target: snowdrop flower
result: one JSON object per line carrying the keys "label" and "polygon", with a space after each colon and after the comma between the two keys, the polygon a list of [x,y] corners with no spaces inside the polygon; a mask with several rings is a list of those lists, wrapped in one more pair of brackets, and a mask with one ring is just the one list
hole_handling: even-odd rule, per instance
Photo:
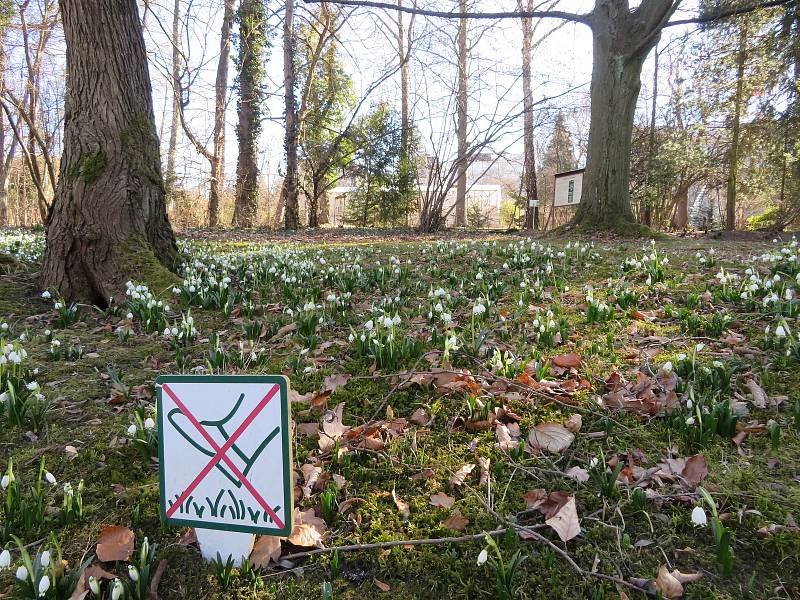
{"label": "snowdrop flower", "polygon": [[682,362],[683,361],[687,358],[687,355],[685,353],[681,353],[676,356],[676,358],[677,360]]}
{"label": "snowdrop flower", "polygon": [[365,324],[364,326],[366,330],[370,331],[373,330],[374,326],[374,324],[372,320],[368,320]]}
{"label": "snowdrop flower", "polygon": [[482,280],[483,279],[483,275],[482,272],[478,272],[475,277],[477,281],[478,280]]}
{"label": "snowdrop flower", "polygon": [[479,554],[477,560],[477,565],[482,565],[486,563],[488,559],[488,553],[487,549],[484,548]]}
{"label": "snowdrop flower", "polygon": [[11,478],[7,475],[3,475],[2,479],[0,479],[0,486],[3,490],[7,489],[7,488],[11,482]]}
{"label": "snowdrop flower", "polygon": [[39,582],[38,589],[39,595],[40,597],[44,596],[47,591],[50,587],[50,580],[48,575],[43,575]]}
{"label": "snowdrop flower", "polygon": [[387,316],[384,317],[383,321],[383,325],[385,328],[389,328],[393,326],[393,319],[387,315]]}
{"label": "snowdrop flower", "polygon": [[56,485],[56,480],[54,476],[49,471],[45,471],[45,478],[48,483],[52,485]]}
{"label": "snowdrop flower", "polygon": [[694,425],[695,421],[694,417],[692,416],[691,416],[686,419],[686,424],[692,426],[690,425]]}
{"label": "snowdrop flower", "polygon": [[778,337],[786,337],[786,331],[783,325],[778,325],[775,330],[775,335]]}
{"label": "snowdrop flower", "polygon": [[112,600],[119,600],[122,595],[124,590],[122,582],[118,579],[115,579],[113,584],[111,596]]}
{"label": "snowdrop flower", "polygon": [[95,595],[100,596],[100,586],[98,581],[95,576],[90,576],[88,582],[90,591]]}
{"label": "snowdrop flower", "polygon": [[327,301],[332,303],[336,301],[337,299],[335,295],[336,294],[329,294],[326,299]]}
{"label": "snowdrop flower", "polygon": [[442,313],[441,318],[442,321],[446,324],[448,324],[452,322],[452,318],[451,314],[447,313]]}
{"label": "snowdrop flower", "polygon": [[479,315],[484,313],[486,309],[484,305],[482,304],[477,304],[473,306],[473,311],[472,311],[474,315]]}
{"label": "snowdrop flower", "polygon": [[137,431],[137,426],[134,424],[132,424],[128,427],[127,432],[130,436],[134,436],[135,435]]}
{"label": "snowdrop flower", "polygon": [[651,285],[652,283],[652,277],[648,275],[646,282],[647,285]]}
{"label": "snowdrop flower", "polygon": [[46,551],[43,551],[40,557],[40,562],[42,567],[47,567],[50,563],[50,553],[48,550],[44,550]]}
{"label": "snowdrop flower", "polygon": [[393,325],[399,325],[401,322],[399,315],[395,315],[392,320]]}
{"label": "snowdrop flower", "polygon": [[355,340],[355,336],[351,333],[348,337],[348,341],[351,343]]}
{"label": "snowdrop flower", "polygon": [[592,457],[590,461],[589,462],[589,466],[590,468],[594,468],[598,465],[599,461],[597,457]]}
{"label": "snowdrop flower", "polygon": [[705,348],[705,344],[701,343],[698,343],[695,347],[695,351],[699,353],[700,352]]}
{"label": "snowdrop flower", "polygon": [[28,577],[28,572],[25,566],[21,566],[17,568],[15,575],[16,578],[21,581],[26,581]]}
{"label": "snowdrop flower", "polygon": [[138,581],[139,579],[139,573],[137,568],[133,565],[128,564],[128,573],[130,578],[134,583]]}
{"label": "snowdrop flower", "polygon": [[0,569],[6,569],[10,567],[11,561],[11,553],[7,550],[3,550],[0,554]]}
{"label": "snowdrop flower", "polygon": [[154,429],[155,427],[155,422],[152,418],[148,417],[149,418],[145,419],[144,424],[145,429],[150,430]]}
{"label": "snowdrop flower", "polygon": [[42,292],[41,297],[44,299],[50,299],[51,297],[51,295],[49,291],[46,290]]}
{"label": "snowdrop flower", "polygon": [[363,334],[361,334],[360,339],[361,342],[364,342],[366,340],[366,336]]}
{"label": "snowdrop flower", "polygon": [[691,518],[692,522],[695,526],[705,526],[707,523],[707,516],[703,508],[697,505],[693,510],[691,514]]}

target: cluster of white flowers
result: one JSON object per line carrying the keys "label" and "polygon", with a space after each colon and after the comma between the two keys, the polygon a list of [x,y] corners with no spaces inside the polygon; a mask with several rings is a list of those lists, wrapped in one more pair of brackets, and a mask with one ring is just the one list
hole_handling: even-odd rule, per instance
{"label": "cluster of white flowers", "polygon": [[7,254],[22,262],[40,262],[44,252],[45,244],[45,239],[44,235],[18,232],[7,232],[5,233],[0,233],[0,253]]}

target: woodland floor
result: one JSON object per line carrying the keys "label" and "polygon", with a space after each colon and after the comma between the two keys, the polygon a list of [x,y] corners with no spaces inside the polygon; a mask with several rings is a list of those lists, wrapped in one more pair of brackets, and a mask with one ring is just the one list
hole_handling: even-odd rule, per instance
{"label": "woodland floor", "polygon": [[[0,476],[10,459],[25,495],[39,476],[41,460],[58,483],[44,486],[44,515],[26,524],[3,515],[0,544],[12,548],[10,533],[19,536],[32,553],[57,541],[71,568],[92,556],[104,525],[131,529],[137,550],[146,535],[166,564],[157,589],[159,598],[322,598],[323,582],[331,582],[332,598],[501,598],[492,561],[477,565],[484,540],[384,548],[286,558],[319,547],[456,537],[509,528],[496,539],[506,562],[518,551],[525,558],[511,582],[513,598],[645,598],[637,588],[677,598],[682,574],[700,574],[681,586],[686,598],[800,598],[800,313],[798,249],[790,240],[717,240],[669,237],[655,241],[527,238],[511,234],[439,236],[420,242],[407,232],[340,232],[293,238],[189,232],[180,245],[192,271],[179,296],[171,290],[150,290],[173,306],[165,319],[177,328],[190,307],[198,335],[180,341],[164,339],[162,329],[148,334],[141,302],[106,311],[79,305],[73,315],[42,298],[36,275],[43,241],[39,234],[0,234],[0,250],[20,257],[19,265],[0,265],[0,347],[13,342],[27,351],[25,379],[37,381],[50,406],[40,424],[32,412],[15,422],[0,412]],[[186,531],[159,523],[157,461],[141,421],[135,435],[127,432],[137,417],[153,417],[153,381],[160,373],[285,373],[294,388],[295,507],[303,511],[306,532],[271,548],[273,561],[262,569],[220,577],[214,565],[204,563]],[[721,564],[711,527],[692,524],[692,509],[701,505],[711,522],[712,512],[699,487],[712,496],[736,554],[729,574]],[[83,515],[69,522],[62,512],[63,484],[83,479]],[[383,352],[358,339],[387,315],[400,321],[382,329]],[[16,598],[13,570],[0,573],[0,598]],[[105,562],[101,567],[125,580],[126,562]],[[327,421],[340,436],[331,449],[321,424]],[[756,280],[749,299],[741,298],[751,268]],[[545,526],[545,511],[558,523]],[[763,304],[774,291],[780,299]]]}

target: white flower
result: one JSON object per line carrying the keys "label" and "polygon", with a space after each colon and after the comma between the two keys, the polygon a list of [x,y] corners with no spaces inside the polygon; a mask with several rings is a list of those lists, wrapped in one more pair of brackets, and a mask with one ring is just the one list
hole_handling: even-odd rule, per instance
{"label": "white flower", "polygon": [[384,317],[383,322],[383,326],[387,328],[389,328],[393,326],[393,319],[387,315],[387,316]]}
{"label": "white flower", "polygon": [[364,326],[366,330],[370,331],[374,328],[374,324],[372,320],[368,320],[365,324]]}
{"label": "white flower", "polygon": [[115,579],[113,584],[111,596],[112,600],[119,600],[122,595],[124,590],[122,582],[118,579]]}
{"label": "white flower", "polygon": [[6,569],[10,567],[11,561],[11,553],[7,550],[3,550],[0,554],[0,569]]}
{"label": "white flower", "polygon": [[42,292],[41,297],[44,299],[50,299],[51,297],[51,295],[49,291],[46,290]]}
{"label": "white flower", "polygon": [[707,523],[707,516],[703,508],[697,505],[693,510],[691,514],[691,518],[692,522],[695,526],[705,526]]}
{"label": "white flower", "polygon": [[48,575],[43,575],[39,582],[38,589],[39,595],[40,597],[44,596],[47,591],[50,587],[50,580]]}
{"label": "white flower", "polygon": [[137,431],[137,426],[134,424],[132,424],[128,427],[127,432],[130,436],[134,436],[135,435]]}
{"label": "white flower", "polygon": [[139,579],[139,573],[137,568],[133,565],[128,564],[128,573],[130,578],[133,582],[137,582]]}
{"label": "white flower", "polygon": [[154,429],[155,427],[155,422],[152,418],[148,417],[149,418],[145,419],[144,424],[145,429],[150,430]]}
{"label": "white flower", "polygon": [[592,458],[589,462],[589,467],[592,468],[596,467],[599,462],[598,458],[596,457],[592,457]]}
{"label": "white flower", "polygon": [[15,575],[18,580],[22,581],[26,581],[28,577],[28,572],[25,566],[21,566],[17,568]]}
{"label": "white flower", "polygon": [[45,478],[48,483],[52,485],[56,485],[56,480],[54,476],[49,471],[45,471]]}
{"label": "white flower", "polygon": [[669,373],[671,373],[673,369],[673,365],[672,362],[668,361],[666,362],[665,362],[662,368],[664,372]]}
{"label": "white flower", "polygon": [[7,489],[7,488],[10,483],[10,477],[7,475],[3,475],[2,479],[0,479],[0,486],[3,490]]}
{"label": "white flower", "polygon": [[88,582],[90,591],[95,595],[100,596],[100,588],[99,583],[95,576],[90,576]]}
{"label": "white flower", "polygon": [[484,548],[479,554],[477,559],[477,563],[479,566],[485,564],[488,559],[488,553],[487,549]]}
{"label": "white flower", "polygon": [[694,417],[692,416],[691,416],[686,419],[686,424],[692,426],[690,425],[694,425],[695,421]]}
{"label": "white flower", "polygon": [[698,343],[695,347],[695,351],[697,352],[701,352],[705,347],[705,344],[701,343]]}
{"label": "white flower", "polygon": [[786,337],[786,331],[783,325],[778,325],[775,330],[775,335],[778,337]]}
{"label": "white flower", "polygon": [[42,566],[43,567],[47,567],[50,563],[50,553],[48,550],[44,550],[46,551],[43,551],[40,557],[40,562]]}

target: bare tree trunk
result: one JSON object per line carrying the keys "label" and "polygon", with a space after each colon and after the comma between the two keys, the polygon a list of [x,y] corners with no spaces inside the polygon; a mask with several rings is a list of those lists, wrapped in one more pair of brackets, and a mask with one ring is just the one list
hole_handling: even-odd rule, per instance
{"label": "bare tree trunk", "polygon": [[581,227],[628,231],[635,225],[630,200],[630,152],[635,108],[641,85],[640,78],[644,59],[659,39],[661,27],[678,5],[670,0],[652,0],[631,11],[626,0],[597,0],[590,22],[593,35],[593,70],[590,94],[591,100],[591,111],[586,170],[584,174],[581,201],[571,224]]}
{"label": "bare tree trunk", "polygon": [[124,299],[125,281],[146,278],[154,288],[170,286],[172,279],[161,265],[173,265],[177,258],[175,238],[167,217],[158,138],[156,132],[146,52],[136,0],[60,0],[66,49],[67,83],[66,87],[64,137],[60,174],[47,231],[47,244],[42,269],[42,286],[60,293],[69,300],[86,300],[103,305],[111,298]]}
{"label": "bare tree trunk", "polygon": [[[524,141],[524,160],[523,171],[525,199],[525,229],[538,229],[539,214],[536,169],[532,87],[531,64],[531,56],[533,40],[533,24],[531,19],[523,17],[522,22],[523,35],[522,56],[524,127],[523,135]],[[533,0],[528,0],[527,7],[529,11],[533,11]],[[523,11],[522,0],[518,0],[518,10]],[[532,208],[531,204],[536,204]]]}
{"label": "bare tree trunk", "polygon": [[284,24],[284,47],[283,58],[285,98],[285,133],[286,171],[281,190],[280,204],[282,204],[285,212],[284,219],[284,228],[289,229],[297,229],[299,225],[298,152],[298,131],[297,112],[295,103],[294,48],[295,44],[293,26],[293,0],[286,0]]}
{"label": "bare tree trunk", "polygon": [[[458,40],[458,71],[457,94],[457,142],[458,148],[457,155],[458,169],[455,214],[455,225],[461,227],[466,226],[467,159],[467,81],[468,77],[467,64],[467,19],[462,17],[459,21]],[[461,12],[467,12],[466,0],[459,0],[459,7]]]}
{"label": "bare tree trunk", "polygon": [[215,87],[214,147],[211,163],[211,174],[208,212],[209,226],[213,228],[219,226],[219,204],[225,176],[224,170],[225,132],[225,114],[227,103],[228,73],[230,59],[231,39],[231,29],[234,17],[234,8],[235,0],[225,0],[220,46],[220,53],[217,68]]}
{"label": "bare tree trunk", "polygon": [[726,230],[731,231],[735,229],[736,223],[737,177],[738,171],[738,158],[740,139],[740,125],[743,100],[743,89],[745,65],[747,56],[746,52],[747,32],[747,26],[743,24],[740,29],[739,46],[736,59],[737,75],[732,119],[731,142],[728,155],[729,171],[726,192]]}
{"label": "bare tree trunk", "polygon": [[685,230],[688,224],[688,195],[690,184],[682,184],[677,189],[675,197],[675,210],[672,221],[672,226],[675,231]]}
{"label": "bare tree trunk", "polygon": [[173,208],[175,201],[174,190],[177,178],[176,174],[177,144],[178,130],[180,126],[181,96],[181,74],[180,65],[181,55],[180,50],[181,46],[180,31],[181,0],[174,0],[171,43],[172,44],[171,85],[173,90],[172,101],[172,109],[170,125],[170,134],[167,153],[167,161],[165,177],[165,185],[168,204]]}
{"label": "bare tree trunk", "polygon": [[[410,51],[410,47],[406,48],[404,21],[402,12],[398,11],[397,15],[398,31],[397,35],[399,62],[400,66],[401,92],[401,160],[409,160],[410,123],[409,104],[409,79],[408,54]],[[397,0],[398,8],[403,6],[403,0]]]}

